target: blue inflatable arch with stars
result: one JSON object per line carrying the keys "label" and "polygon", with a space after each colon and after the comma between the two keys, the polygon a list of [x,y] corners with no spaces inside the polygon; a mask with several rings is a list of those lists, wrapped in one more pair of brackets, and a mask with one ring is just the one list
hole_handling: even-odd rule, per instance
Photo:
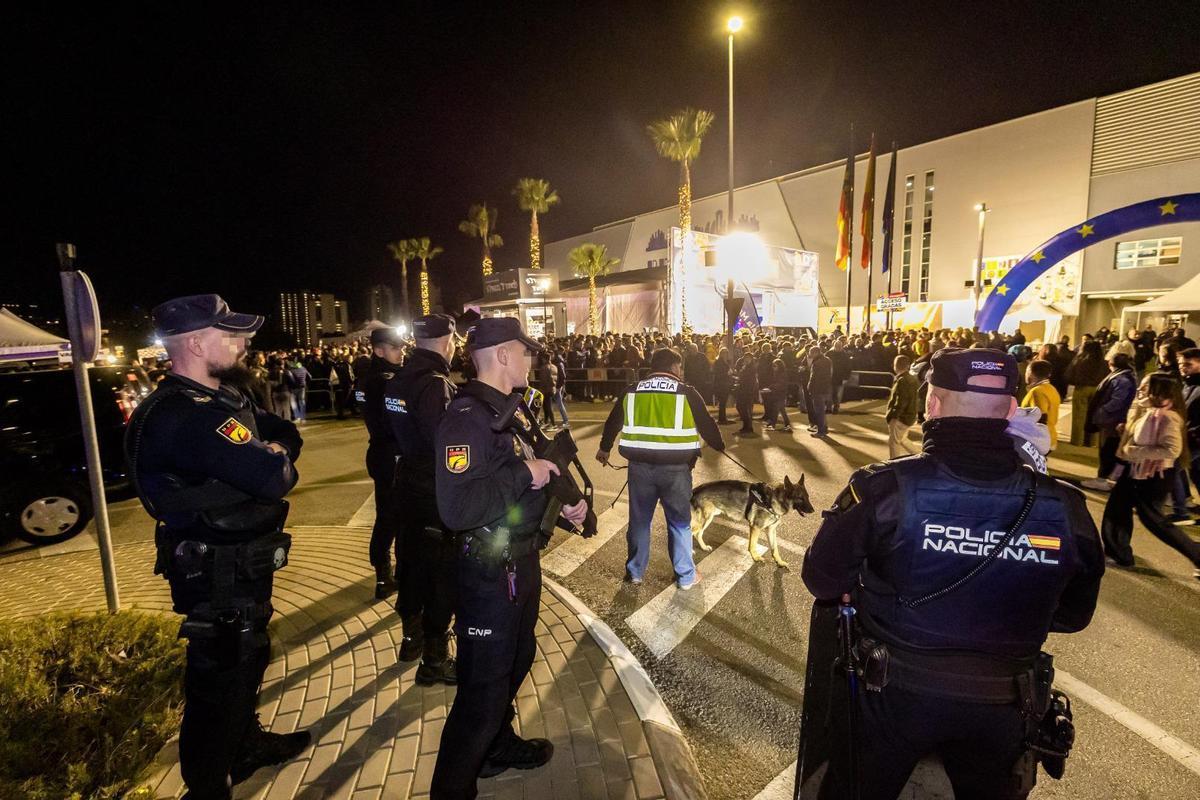
{"label": "blue inflatable arch with stars", "polygon": [[1044,242],[1020,260],[996,285],[986,299],[976,316],[975,325],[979,330],[987,332],[998,330],[1002,320],[1021,293],[1048,270],[1067,257],[1093,244],[1137,230],[1179,222],[1200,221],[1200,192],[1148,200],[1110,211],[1085,221],[1079,226],[1061,232]]}

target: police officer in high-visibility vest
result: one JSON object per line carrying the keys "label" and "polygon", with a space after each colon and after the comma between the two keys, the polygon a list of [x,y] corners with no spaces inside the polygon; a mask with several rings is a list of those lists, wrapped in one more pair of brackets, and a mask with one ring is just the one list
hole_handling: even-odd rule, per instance
{"label": "police officer in high-visibility vest", "polygon": [[688,590],[700,579],[693,558],[691,519],[692,471],[703,442],[721,452],[725,446],[721,433],[697,390],[681,380],[682,357],[674,349],[664,348],[653,352],[648,377],[624,389],[618,398],[605,424],[596,459],[606,465],[614,441],[620,433],[619,453],[629,461],[630,522],[627,535],[628,551],[626,579],[635,584],[641,584],[649,559],[651,521],[657,504],[662,503],[668,528],[668,548],[679,589]]}
{"label": "police officer in high-visibility vest", "polygon": [[[1082,494],[1076,488],[1023,466],[1005,430],[1016,409],[1017,368],[1014,357],[996,350],[944,348],[932,357],[922,453],[858,469],[825,517],[804,561],[803,580],[818,602],[840,605],[846,651],[839,658],[845,692],[816,691],[817,681],[831,674],[833,658],[814,658],[814,641],[838,635],[814,613],[801,749],[801,784],[817,780],[813,753],[827,736],[828,763],[819,798],[896,798],[921,758],[939,755],[957,797],[1008,799],[1025,798],[1033,785],[1038,759],[1054,775],[1046,753],[1070,745],[1056,722],[1047,744],[1045,720],[1052,705],[1050,656],[1039,652],[1049,632],[1074,633],[1090,624],[1105,566],[1100,540]],[[814,713],[809,704],[837,696],[848,713]]]}

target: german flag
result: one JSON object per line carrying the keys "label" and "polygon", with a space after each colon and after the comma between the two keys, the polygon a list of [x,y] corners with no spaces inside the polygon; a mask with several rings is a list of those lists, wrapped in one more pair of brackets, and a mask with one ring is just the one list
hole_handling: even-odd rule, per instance
{"label": "german flag", "polygon": [[837,218],[838,237],[835,254],[835,263],[838,269],[846,271],[849,265],[852,247],[854,168],[854,154],[852,149],[847,159]]}
{"label": "german flag", "polygon": [[1061,537],[1044,535],[1027,535],[1030,546],[1040,549],[1055,550],[1060,550],[1061,546]]}

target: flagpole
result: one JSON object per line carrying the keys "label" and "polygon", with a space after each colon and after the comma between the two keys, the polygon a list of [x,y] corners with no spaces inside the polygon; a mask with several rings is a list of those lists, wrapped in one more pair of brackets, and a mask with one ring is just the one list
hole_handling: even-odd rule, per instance
{"label": "flagpole", "polygon": [[854,126],[851,122],[850,131],[850,148],[848,165],[851,175],[848,203],[848,216],[846,229],[849,233],[846,266],[846,336],[850,337],[851,329],[852,275],[853,271],[853,241],[854,237],[853,220],[853,211],[854,207],[853,196],[853,167],[855,158],[854,143]]}
{"label": "flagpole", "polygon": [[[874,202],[875,188],[873,184],[875,167],[874,158],[874,133],[872,133],[871,144],[871,161],[868,171],[872,183],[869,187],[865,185],[863,189],[871,191],[871,197],[864,197],[864,209],[869,201],[872,211],[870,228],[866,233],[866,240],[864,244],[868,258],[867,268],[868,272],[868,290],[864,308],[864,329],[868,334],[873,333],[870,308],[873,296],[873,261],[874,249],[873,244],[874,222]],[[871,247],[867,249],[867,241],[871,242]]]}

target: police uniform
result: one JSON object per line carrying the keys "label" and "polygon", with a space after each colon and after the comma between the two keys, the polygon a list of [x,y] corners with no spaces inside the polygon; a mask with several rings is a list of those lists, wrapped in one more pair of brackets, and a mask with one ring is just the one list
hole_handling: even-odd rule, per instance
{"label": "police uniform", "polygon": [[717,451],[724,450],[723,437],[699,393],[672,373],[662,371],[652,373],[624,390],[618,397],[606,421],[599,447],[603,453],[609,452],[618,433],[620,437],[619,452],[629,463],[630,522],[628,532],[627,577],[634,582],[641,582],[649,561],[651,523],[656,505],[661,501],[668,528],[668,548],[676,578],[681,588],[689,588],[697,578],[693,554],[691,523],[692,469],[700,452],[702,439]]}
{"label": "police uniform", "polygon": [[[403,636],[399,654],[400,661],[423,659],[415,678],[420,685],[455,684],[455,665],[448,653],[449,624],[453,613],[455,584],[454,567],[456,552],[452,535],[444,528],[438,514],[435,481],[435,431],[456,391],[449,379],[449,362],[439,353],[419,347],[411,352],[406,362],[384,386],[383,413],[396,445],[395,483],[392,490],[394,506],[403,510],[397,547],[399,590],[396,609],[402,620]],[[426,315],[413,321],[414,336],[419,340],[436,339],[456,334],[454,320],[446,315]]]}
{"label": "police uniform", "polygon": [[[268,621],[271,615],[272,574],[285,564],[291,539],[282,530],[288,507],[284,497],[298,481],[294,465],[303,444],[295,425],[256,407],[240,391],[224,385],[216,390],[171,372],[133,413],[126,435],[126,455],[140,500],[156,521],[157,572],[169,581],[175,611],[186,616],[179,635],[188,639],[184,684],[185,702],[179,745],[182,776],[192,799],[230,798],[230,785],[247,779],[258,767],[293,758],[309,744],[308,732],[280,735],[262,731],[255,713],[258,690],[269,659]],[[214,327],[233,335],[251,336],[262,324],[262,317],[233,313],[216,294],[178,298],[154,309],[155,330],[163,337]],[[277,452],[267,444],[276,443],[286,452]]]}
{"label": "police uniform", "polygon": [[[958,798],[1024,798],[1032,787],[1037,764],[1025,744],[1040,720],[1050,685],[1035,690],[1042,662],[1039,652],[1049,632],[1076,632],[1089,625],[1104,568],[1098,535],[1081,494],[1070,486],[1022,466],[1001,419],[938,417],[925,423],[924,453],[858,469],[830,509],[804,559],[803,579],[818,601],[832,602],[851,592],[859,636],[854,652],[863,660],[862,675],[873,676],[852,684],[851,716],[832,713],[830,765],[820,791],[821,798],[895,798],[922,757],[939,754]],[[1017,379],[1015,360],[999,351],[946,348],[933,356],[930,384],[954,391],[1010,395]],[[984,387],[968,382],[977,375],[1004,375],[1007,387]],[[852,723],[856,729],[857,771],[845,741]]]}
{"label": "police uniform", "polygon": [[[354,399],[360,410],[369,435],[366,462],[367,471],[374,484],[374,500],[376,513],[369,546],[369,556],[376,573],[375,599],[384,599],[397,589],[392,569],[390,552],[394,544],[400,550],[397,540],[399,521],[392,489],[397,451],[395,441],[384,410],[384,387],[400,367],[373,353],[366,368],[357,374]],[[404,342],[393,327],[372,329],[370,340],[373,347],[386,344],[403,347]]]}
{"label": "police uniform", "polygon": [[[458,688],[444,729],[431,788],[431,800],[475,798],[477,778],[497,774],[508,767],[533,768],[549,760],[554,747],[545,739],[521,740],[512,729],[514,696],[533,663],[541,586],[539,529],[550,498],[548,491],[531,489],[531,473],[525,462],[532,458],[531,439],[510,429],[495,431],[493,425],[513,398],[476,379],[463,386],[446,411],[435,437],[437,502],[442,521],[459,534],[458,597],[455,611],[458,648]],[[541,347],[524,336],[516,319],[481,319],[469,332],[468,348],[480,349],[519,339],[532,351]],[[526,407],[518,411],[522,424],[537,425]]]}

